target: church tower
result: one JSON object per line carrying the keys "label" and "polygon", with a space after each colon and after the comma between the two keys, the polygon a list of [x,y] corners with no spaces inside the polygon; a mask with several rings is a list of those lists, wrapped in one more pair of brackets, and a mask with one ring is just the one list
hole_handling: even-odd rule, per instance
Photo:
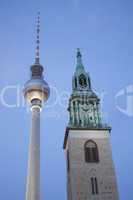
{"label": "church tower", "polygon": [[89,74],[85,70],[82,61],[82,56],[78,48],[77,55],[77,63],[76,70],[73,77],[72,84],[73,91],[69,101],[69,105],[68,110],[70,115],[69,124],[66,130],[64,141],[64,148],[66,156],[67,166],[67,186],[68,200],[117,200],[119,199],[118,195],[116,179],[110,143],[110,134],[111,128],[107,125],[103,124],[102,121],[100,111],[100,100],[92,89],[91,82]]}

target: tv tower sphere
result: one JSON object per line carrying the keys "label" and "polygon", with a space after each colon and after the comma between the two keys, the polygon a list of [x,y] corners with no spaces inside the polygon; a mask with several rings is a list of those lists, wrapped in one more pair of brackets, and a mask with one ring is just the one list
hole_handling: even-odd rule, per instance
{"label": "tv tower sphere", "polygon": [[37,106],[41,109],[43,104],[48,98],[50,94],[50,91],[49,87],[47,83],[43,78],[42,74],[43,70],[43,67],[40,65],[34,64],[36,65],[31,66],[32,76],[31,74],[31,79],[28,81],[26,83],[24,87],[24,95],[29,104],[30,104],[31,108],[31,109],[36,106]]}

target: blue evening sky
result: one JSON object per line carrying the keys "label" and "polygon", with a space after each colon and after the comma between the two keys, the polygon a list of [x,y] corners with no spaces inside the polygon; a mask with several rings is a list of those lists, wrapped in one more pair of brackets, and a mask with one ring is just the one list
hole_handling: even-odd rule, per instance
{"label": "blue evening sky", "polygon": [[[113,155],[116,171],[120,196],[121,200],[133,200],[133,143],[133,50],[133,1],[129,0],[56,0],[21,0],[1,0],[0,5],[0,106],[0,200],[25,200],[25,192],[28,152],[28,144],[30,125],[30,114],[26,107],[22,105],[22,88],[24,83],[28,80],[30,65],[34,63],[35,45],[35,20],[38,9],[41,11],[41,62],[45,68],[45,78],[52,88],[51,97],[46,107],[42,113],[41,126],[41,181],[42,199],[49,200],[66,200],[66,180],[65,157],[62,147],[65,131],[68,121],[67,105],[66,94],[71,94],[71,86],[72,78],[75,68],[75,60],[76,48],[80,47],[82,51],[84,64],[86,69],[90,74],[93,86],[102,98],[102,109],[104,121],[110,123],[112,127],[111,139]],[[6,104],[15,105],[17,98],[20,104],[16,107],[7,107]]]}

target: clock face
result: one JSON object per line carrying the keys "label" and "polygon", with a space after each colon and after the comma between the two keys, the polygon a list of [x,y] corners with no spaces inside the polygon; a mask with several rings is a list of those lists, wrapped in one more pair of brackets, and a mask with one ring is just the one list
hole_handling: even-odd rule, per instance
{"label": "clock face", "polygon": [[84,74],[81,74],[79,77],[79,83],[82,88],[84,88],[88,85],[87,84],[86,78]]}
{"label": "clock face", "polygon": [[85,104],[83,105],[81,105],[81,115],[84,121],[85,118],[88,122],[88,124],[89,124],[93,123],[94,125],[94,116],[93,109],[93,105],[89,104],[90,105]]}

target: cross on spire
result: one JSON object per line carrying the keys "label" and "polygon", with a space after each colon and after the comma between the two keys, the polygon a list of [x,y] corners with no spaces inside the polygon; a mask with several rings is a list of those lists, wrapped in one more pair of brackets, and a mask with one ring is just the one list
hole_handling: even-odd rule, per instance
{"label": "cross on spire", "polygon": [[38,12],[37,15],[37,23],[36,36],[36,51],[35,60],[35,64],[40,64],[40,12]]}

